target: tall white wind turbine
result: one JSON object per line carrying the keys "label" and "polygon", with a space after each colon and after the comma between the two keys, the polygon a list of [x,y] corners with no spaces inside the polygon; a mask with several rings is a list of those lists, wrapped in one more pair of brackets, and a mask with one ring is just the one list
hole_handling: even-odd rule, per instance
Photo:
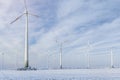
{"label": "tall white wind turbine", "polygon": [[111,61],[110,59],[111,67],[112,68],[114,68],[114,64],[113,57],[113,52],[111,48],[110,53],[110,57]]}
{"label": "tall white wind turbine", "polygon": [[62,42],[58,42],[56,39],[56,42],[60,44],[60,50],[59,59],[60,63],[59,61],[60,65],[60,69],[63,69],[62,60],[62,56],[63,48],[63,44],[67,42],[66,40]]}
{"label": "tall white wind turbine", "polygon": [[12,24],[18,20],[23,16],[25,15],[26,19],[25,30],[25,56],[24,54],[25,58],[24,56],[25,60],[24,58],[25,64],[24,62],[24,67],[27,68],[29,67],[29,51],[28,38],[28,25],[29,15],[35,16],[36,17],[40,17],[31,13],[29,13],[26,2],[26,0],[24,0],[25,10],[25,12],[19,16],[9,24]]}

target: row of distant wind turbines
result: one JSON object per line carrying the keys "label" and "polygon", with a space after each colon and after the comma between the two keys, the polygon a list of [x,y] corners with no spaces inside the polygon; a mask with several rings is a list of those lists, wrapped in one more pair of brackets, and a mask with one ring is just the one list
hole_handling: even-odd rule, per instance
{"label": "row of distant wind turbines", "polygon": [[[87,46],[86,47],[85,49],[82,49],[83,50],[87,53],[84,53],[86,57],[87,64],[86,67],[84,67],[88,69],[91,68],[90,63],[91,61],[90,61],[90,48],[91,48],[91,46],[90,43],[88,42]],[[59,41],[56,41],[57,43],[59,43],[60,46],[60,53],[59,53],[59,68],[62,69],[64,68],[62,62],[63,62],[63,58],[62,58],[63,55],[62,54],[63,54],[63,45],[64,45],[64,43],[66,43],[66,41],[60,42]],[[50,66],[49,63],[50,63],[50,56],[56,55],[54,54],[54,51],[50,51],[50,50],[44,51],[47,52],[46,54],[43,55],[47,55],[47,68],[50,69]],[[113,51],[112,51],[112,48],[110,49],[109,54],[110,55],[110,68],[114,68],[114,58],[113,58]],[[1,59],[2,63],[1,63],[1,69],[4,69],[4,56],[5,56],[5,53],[0,54],[2,55],[1,58],[2,60]],[[17,60],[18,55],[16,55],[16,67],[18,67],[18,61]],[[56,50],[55,50],[55,53],[56,53]],[[26,64],[25,64],[25,67],[26,67]],[[29,67],[29,64],[28,67]],[[80,49],[81,50],[81,49]],[[52,54],[51,54],[52,53]]]}
{"label": "row of distant wind turbines", "polygon": [[[24,0],[25,9],[25,13],[24,13],[19,16],[13,21],[10,23],[12,24],[18,20],[23,16],[25,15],[26,17],[26,22],[25,26],[26,24],[25,29],[25,51],[24,55],[25,53],[24,58],[25,56],[24,62],[24,66],[25,68],[29,68],[29,51],[28,38],[28,29],[29,23],[28,25],[29,21],[28,23],[29,19],[29,15],[35,16],[36,17],[40,17],[37,15],[33,14],[29,12],[27,7],[26,0]],[[61,42],[60,45],[60,63],[59,61],[60,65],[60,69],[62,69],[63,68],[62,63],[62,47],[64,42]],[[88,53],[87,55],[87,68],[91,67],[90,66],[90,58]],[[111,49],[111,68],[113,68],[113,54]],[[88,42],[88,47],[90,45]]]}
{"label": "row of distant wind turbines", "polygon": [[[89,70],[90,66],[90,54],[89,54],[91,46],[89,40],[87,46],[88,46],[87,51],[87,67]],[[110,68],[114,68],[114,62],[113,55],[113,51],[111,47],[110,52]]]}
{"label": "row of distant wind turbines", "polygon": [[[85,53],[87,61],[87,66],[86,67],[87,69],[91,68],[90,63],[90,48],[92,47],[89,42],[89,40],[87,46],[84,50],[83,48],[83,50],[88,52]],[[60,47],[59,61],[59,68],[62,69],[63,68],[63,64],[62,63],[63,61],[62,56],[63,52],[62,54],[63,50],[63,46],[65,42],[66,44],[66,41],[60,42],[56,41],[59,43]],[[112,47],[109,52],[110,56],[110,68],[114,68],[114,63],[113,52]],[[52,55],[53,55],[53,54],[52,53]],[[48,68],[49,68],[49,67],[48,66]]]}

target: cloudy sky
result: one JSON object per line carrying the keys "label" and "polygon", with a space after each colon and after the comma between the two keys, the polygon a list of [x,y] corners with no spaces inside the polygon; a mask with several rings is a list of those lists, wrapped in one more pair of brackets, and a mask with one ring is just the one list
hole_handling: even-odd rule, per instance
{"label": "cloudy sky", "polygon": [[[33,66],[41,68],[48,68],[46,67],[55,68],[59,68],[59,61],[60,43],[63,43],[63,66],[66,67],[84,67],[84,69],[87,65],[87,56],[85,55],[89,54],[90,56],[90,66],[92,67],[96,67],[100,66],[109,67],[110,65],[110,50],[112,49],[113,51],[114,63],[117,68],[120,64],[120,54],[119,56],[120,48],[120,10],[119,3],[120,5],[120,0],[27,0],[27,4],[29,12],[33,14],[39,15],[39,18],[30,15],[29,18],[29,51],[30,65]],[[24,13],[25,9],[24,5],[23,0],[0,0],[0,61],[1,65],[0,66],[4,66],[6,68],[12,68],[14,65],[14,68],[19,67],[23,67],[24,65],[24,43],[25,37],[24,39],[25,23],[25,16],[24,16],[13,24],[10,24],[10,22],[23,13]]]}

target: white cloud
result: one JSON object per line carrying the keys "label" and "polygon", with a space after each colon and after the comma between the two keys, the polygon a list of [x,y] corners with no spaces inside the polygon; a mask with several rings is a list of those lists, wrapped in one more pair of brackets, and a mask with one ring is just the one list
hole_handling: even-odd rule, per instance
{"label": "white cloud", "polygon": [[[45,51],[50,50],[52,54],[52,52],[56,51],[55,53],[57,54],[55,59],[56,61],[52,63],[57,65],[56,67],[58,67],[58,62],[59,45],[55,42],[57,38],[60,42],[67,40],[69,41],[64,44],[64,48],[63,52],[67,61],[63,63],[67,63],[71,58],[76,56],[77,52],[79,55],[79,53],[83,54],[86,52],[81,52],[80,49],[83,49],[87,47],[87,44],[88,40],[89,40],[93,48],[93,50],[98,49],[104,48],[109,49],[109,46],[113,47],[119,47],[119,35],[120,37],[119,25],[120,21],[118,12],[119,14],[118,0],[112,1],[102,1],[90,0],[92,1],[86,0],[61,0],[57,2],[54,3],[54,7],[52,2],[50,3],[46,0],[45,1],[41,0],[40,1],[34,0],[36,1],[29,0],[28,3],[29,10],[32,12],[39,13],[37,14],[41,16],[38,19],[31,16],[30,17],[30,22],[29,26],[30,34],[29,38],[30,40],[30,57],[32,61],[31,64],[35,62],[41,62],[37,65],[41,66],[42,64],[46,65],[44,63],[44,59],[47,57],[43,56],[48,52]],[[8,1],[1,0],[0,3],[1,5],[0,16],[0,48],[1,52],[4,52],[10,55],[6,55],[8,59],[11,59],[11,57],[17,54],[19,55],[22,60],[24,56],[24,27],[25,21],[24,23],[25,16],[23,17],[15,23],[11,25],[8,23],[12,21],[13,19],[19,15],[24,12],[24,8],[23,1],[8,0]],[[6,59],[6,63],[13,63],[13,62]],[[72,56],[68,55],[72,53]],[[76,62],[79,58],[75,60]],[[36,60],[33,59],[36,58]],[[21,64],[23,64],[22,61]],[[84,63],[79,64],[80,65]]]}

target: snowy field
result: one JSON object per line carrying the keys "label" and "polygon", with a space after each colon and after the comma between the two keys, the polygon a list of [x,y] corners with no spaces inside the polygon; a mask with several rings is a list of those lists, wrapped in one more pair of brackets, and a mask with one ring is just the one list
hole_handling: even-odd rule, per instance
{"label": "snowy field", "polygon": [[120,80],[120,69],[74,69],[74,70],[72,69],[70,70],[45,70],[29,71],[20,71],[10,70],[0,71],[0,80]]}

